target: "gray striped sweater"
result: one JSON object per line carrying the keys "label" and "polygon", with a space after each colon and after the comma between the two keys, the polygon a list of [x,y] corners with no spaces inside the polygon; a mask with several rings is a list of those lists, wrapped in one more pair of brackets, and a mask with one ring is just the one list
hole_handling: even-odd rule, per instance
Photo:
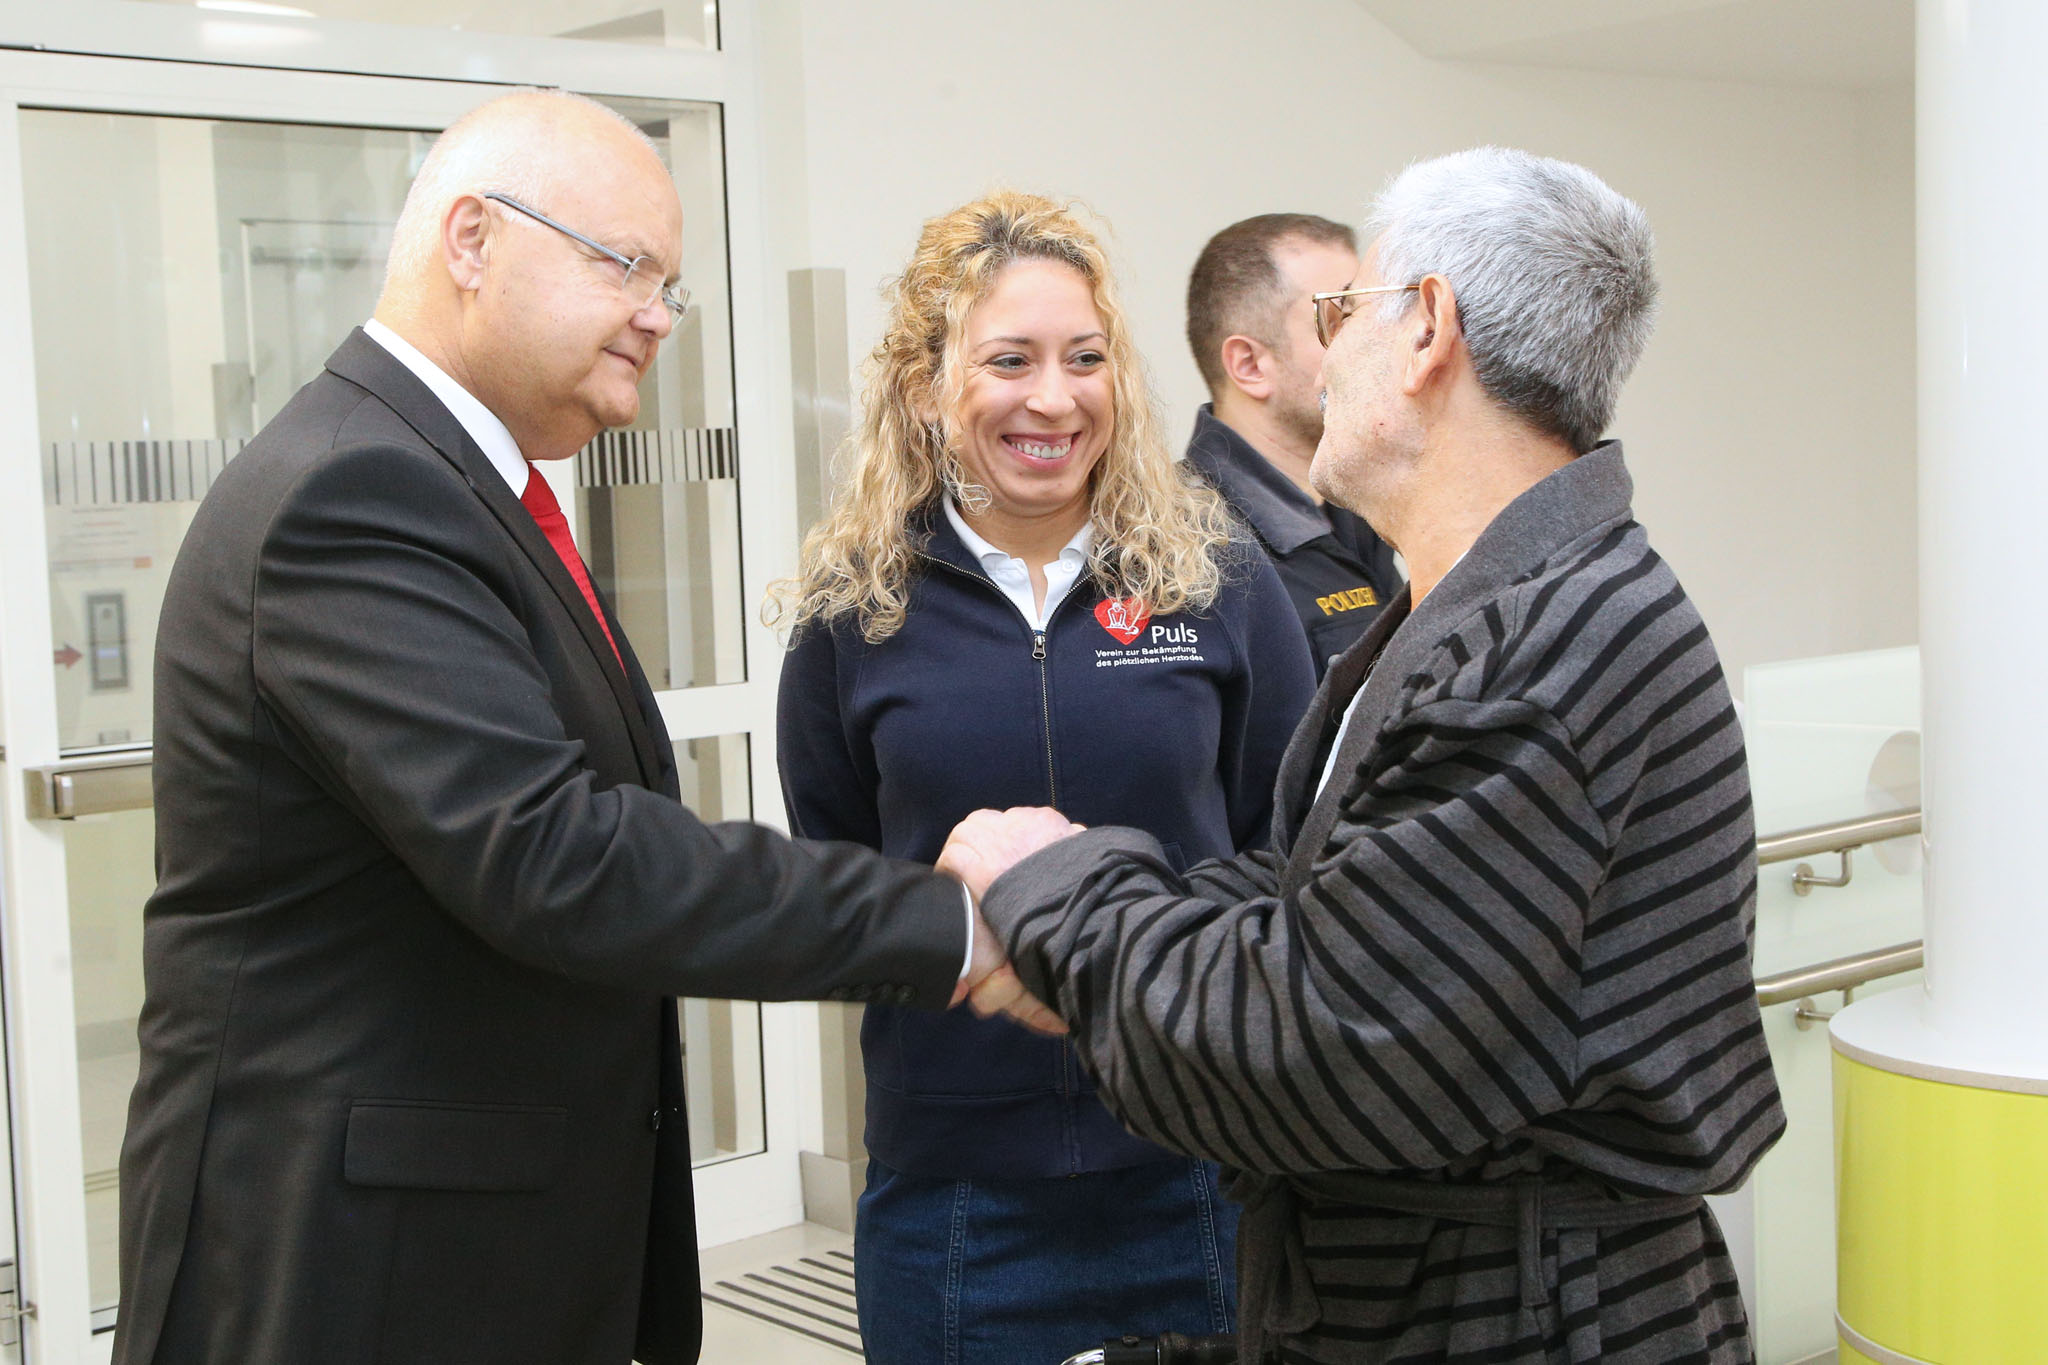
{"label": "gray striped sweater", "polygon": [[[1110,1106],[1136,1133],[1251,1173],[1251,1189],[1274,1189],[1270,1177],[1353,1170],[1465,1186],[1494,1186],[1535,1175],[1620,1199],[1726,1191],[1738,1186],[1784,1125],[1753,991],[1754,835],[1742,736],[1711,640],[1685,593],[1632,518],[1620,446],[1607,443],[1549,476],[1504,510],[1417,609],[1399,600],[1332,669],[1282,763],[1273,849],[1175,875],[1155,842],[1129,829],[1094,829],[1027,860],[993,885],[983,907],[1032,989],[1057,1006]],[[1542,1232],[1539,1293],[1526,1294],[1516,1229],[1309,1199],[1288,1204],[1279,1222],[1247,1217],[1244,1248],[1249,1338],[1279,1361],[1748,1361],[1752,1356],[1733,1268],[1706,1208],[1627,1227]],[[1268,1305],[1256,1280],[1275,1262],[1296,1267],[1288,1312]],[[1345,709],[1365,689],[1321,796],[1314,790]]]}

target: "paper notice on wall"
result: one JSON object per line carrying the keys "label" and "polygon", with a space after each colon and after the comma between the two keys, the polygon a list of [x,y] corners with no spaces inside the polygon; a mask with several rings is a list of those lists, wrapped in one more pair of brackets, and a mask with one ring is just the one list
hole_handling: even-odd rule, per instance
{"label": "paper notice on wall", "polygon": [[155,510],[148,506],[46,507],[49,539],[49,559],[52,572],[150,567],[156,552]]}

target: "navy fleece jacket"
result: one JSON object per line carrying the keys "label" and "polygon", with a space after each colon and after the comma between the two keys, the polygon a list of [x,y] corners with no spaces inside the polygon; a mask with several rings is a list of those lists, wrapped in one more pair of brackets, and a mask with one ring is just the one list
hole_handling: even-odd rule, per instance
{"label": "navy fleece jacket", "polygon": [[[1059,602],[1041,635],[989,579],[941,514],[920,518],[926,567],[912,585],[906,624],[881,644],[867,645],[851,620],[803,630],[785,658],[778,703],[779,766],[792,832],[810,838],[852,840],[902,858],[933,862],[955,824],[976,808],[1051,804],[1079,823],[1131,825],[1153,834],[1183,866],[1265,843],[1278,761],[1315,685],[1299,621],[1274,570],[1255,546],[1232,546],[1222,592],[1207,611],[1154,617],[1105,596],[1087,575]],[[1162,1149],[1127,1133],[1099,1102],[1068,1044],[957,1009],[941,1015],[873,1003],[863,1022],[869,1153],[886,1164],[917,1176],[976,1179],[1054,1176],[1127,1167],[1166,1156]]]}

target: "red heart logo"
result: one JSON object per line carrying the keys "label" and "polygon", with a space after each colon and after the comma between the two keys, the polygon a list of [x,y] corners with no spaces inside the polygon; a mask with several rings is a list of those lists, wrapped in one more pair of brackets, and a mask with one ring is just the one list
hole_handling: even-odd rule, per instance
{"label": "red heart logo", "polygon": [[1122,644],[1128,645],[1138,637],[1150,619],[1150,610],[1139,599],[1106,599],[1098,603],[1093,614],[1105,631]]}

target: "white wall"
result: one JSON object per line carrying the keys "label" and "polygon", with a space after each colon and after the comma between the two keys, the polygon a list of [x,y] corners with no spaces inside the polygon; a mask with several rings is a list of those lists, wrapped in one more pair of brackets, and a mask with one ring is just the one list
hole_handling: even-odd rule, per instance
{"label": "white wall", "polygon": [[1424,59],[1350,0],[1130,0],[1110,5],[1045,0],[1023,9],[968,0],[765,0],[762,26],[773,249],[778,267],[843,266],[852,352],[863,355],[880,327],[879,285],[907,258],[921,221],[1000,183],[1081,198],[1111,223],[1127,301],[1174,439],[1183,439],[1202,391],[1181,335],[1185,275],[1202,243],[1219,227],[1255,212],[1301,209],[1356,222],[1372,190],[1408,160],[1489,140],[1584,162],[1644,205],[1658,234],[1665,304],[1661,325],[1616,420],[1639,484],[1637,512],[1704,610],[1734,680],[1749,663],[1913,642],[1916,638],[1911,96],[1576,74]]}

